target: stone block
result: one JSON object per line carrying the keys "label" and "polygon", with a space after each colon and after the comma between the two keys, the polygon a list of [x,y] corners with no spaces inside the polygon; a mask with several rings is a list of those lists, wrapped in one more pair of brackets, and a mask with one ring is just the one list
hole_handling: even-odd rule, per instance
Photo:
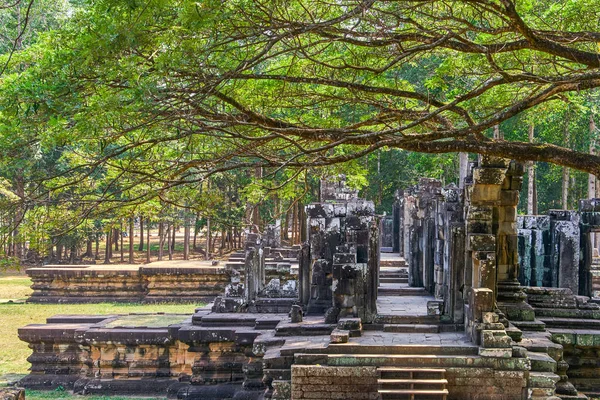
{"label": "stone block", "polygon": [[476,168],[473,172],[473,178],[476,185],[486,184],[487,185],[502,185],[505,177],[505,169],[501,168]]}
{"label": "stone block", "polygon": [[349,341],[350,333],[348,330],[342,330],[344,329],[335,328],[330,335],[330,339],[331,343],[346,343]]}
{"label": "stone block", "polygon": [[479,350],[478,354],[482,357],[505,358],[511,358],[512,356],[512,349],[510,348],[484,348],[480,347]]}
{"label": "stone block", "polygon": [[305,210],[308,218],[312,219],[321,218],[330,218],[334,217],[334,205],[330,203],[313,203],[306,206]]}

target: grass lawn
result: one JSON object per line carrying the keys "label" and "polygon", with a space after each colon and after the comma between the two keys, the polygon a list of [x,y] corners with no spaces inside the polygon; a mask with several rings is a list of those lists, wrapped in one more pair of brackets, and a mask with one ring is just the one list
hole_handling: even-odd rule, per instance
{"label": "grass lawn", "polygon": [[[45,323],[46,318],[58,314],[101,314],[153,312],[180,313],[192,313],[197,305],[191,304],[152,304],[148,305],[134,304],[114,304],[110,303],[96,304],[55,304],[49,305],[14,303],[2,302],[0,306],[0,385],[3,375],[14,374],[24,374],[28,372],[29,364],[26,359],[32,353],[26,343],[19,341],[17,333],[18,329],[28,324]],[[23,299],[31,292],[29,286],[31,282],[26,276],[0,276],[0,299]],[[57,399],[69,397],[65,392],[45,392],[42,397],[33,397],[27,396],[27,398],[40,398]],[[92,399],[90,396],[85,399]]]}
{"label": "grass lawn", "polygon": [[[37,400],[50,399],[54,400],[67,399],[71,400],[77,398],[83,400],[131,400],[131,397],[105,396],[79,396],[73,395],[68,392],[58,390],[50,391],[32,391],[26,390],[26,400]],[[163,398],[146,398],[136,397],[136,400],[142,400],[146,399],[150,400],[161,399]]]}

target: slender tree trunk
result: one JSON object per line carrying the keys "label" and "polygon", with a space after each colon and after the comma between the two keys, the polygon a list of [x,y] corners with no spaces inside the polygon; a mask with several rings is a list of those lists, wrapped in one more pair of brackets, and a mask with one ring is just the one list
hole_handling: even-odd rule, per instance
{"label": "slender tree trunk", "polygon": [[134,264],[134,217],[132,217],[129,222],[129,261],[128,259],[129,264]]}
{"label": "slender tree trunk", "polygon": [[123,245],[124,241],[123,234],[123,223],[121,219],[119,231],[120,247],[120,262],[123,263],[124,263],[124,249]]}
{"label": "slender tree trunk", "polygon": [[[589,123],[590,140],[590,144],[589,151],[591,155],[596,155],[596,140],[595,135],[596,127],[595,122],[593,118],[593,114],[590,114]],[[596,187],[597,183],[596,176],[592,174],[588,174],[588,198],[596,198]]]}
{"label": "slender tree trunk", "polygon": [[[589,123],[590,143],[590,154],[595,155],[597,154],[596,146],[597,144],[597,134],[596,132],[597,128],[595,122],[593,113],[590,113]],[[588,198],[596,198],[600,197],[599,195],[600,187],[598,179],[595,175],[589,174],[588,183]],[[600,233],[593,232],[590,236],[590,240],[592,241],[592,247],[597,250],[600,249]]]}
{"label": "slender tree trunk", "polygon": [[175,223],[173,225],[172,239],[171,246],[171,251],[174,253],[176,246],[176,235],[177,227]]}
{"label": "slender tree trunk", "polygon": [[113,230],[113,234],[114,250],[115,252],[119,251],[119,233],[117,228],[114,228]]}
{"label": "slender tree trunk", "polygon": [[166,229],[166,237],[167,251],[169,258],[169,260],[172,260],[171,243],[171,231],[170,226],[168,223],[165,229]]}
{"label": "slender tree trunk", "polygon": [[193,242],[192,247],[193,251],[197,251],[197,247],[198,229],[198,225],[199,215],[200,214],[196,213],[194,224],[194,229]]}
{"label": "slender tree trunk", "polygon": [[184,240],[183,259],[185,260],[189,260],[190,244],[190,219],[188,214],[186,210],[184,220]]}
{"label": "slender tree trunk", "polygon": [[106,240],[105,253],[105,257],[104,264],[110,264],[111,252],[111,247],[112,249],[111,242],[112,235],[111,234],[112,230],[110,230],[106,232]]}
{"label": "slender tree trunk", "polygon": [[466,179],[468,167],[468,153],[463,152],[459,152],[459,181],[458,185],[460,189],[464,187],[464,183]]}
{"label": "slender tree trunk", "polygon": [[91,238],[88,238],[86,242],[86,251],[84,255],[84,257],[93,257],[93,242]]}
{"label": "slender tree trunk", "polygon": [[168,226],[169,231],[168,236],[169,234],[169,238],[167,243],[169,260],[173,260],[173,254],[174,248],[173,244],[175,240],[175,223],[173,223],[173,227],[172,231]]}
{"label": "slender tree trunk", "polygon": [[207,218],[207,222],[206,245],[206,258],[207,260],[211,259],[212,249],[212,245],[211,241],[212,237],[211,226],[211,221],[210,217]]}
{"label": "slender tree trunk", "polygon": [[[528,186],[527,209],[527,215],[534,215],[537,213],[535,201],[535,177],[534,162],[530,160],[527,164],[528,170]],[[532,123],[529,127],[529,142],[533,143],[534,139],[534,124]]]}
{"label": "slender tree trunk", "polygon": [[56,246],[56,256],[59,261],[62,259],[62,254],[63,246],[61,242],[59,241]]}
{"label": "slender tree trunk", "polygon": [[146,245],[146,262],[149,263],[150,263],[151,259],[151,252],[150,233],[150,222],[148,221],[146,225],[147,236]]}
{"label": "slender tree trunk", "polygon": [[164,222],[160,221],[162,222],[159,222],[159,234],[158,232],[159,238],[158,257],[158,261],[162,261],[163,256],[164,236]]}
{"label": "slender tree trunk", "polygon": [[142,217],[140,215],[140,240],[139,244],[138,251],[143,251],[144,249],[144,222]]}
{"label": "slender tree trunk", "polygon": [[[562,174],[562,179],[561,202],[561,206],[563,210],[568,210],[568,200],[569,184],[569,180],[570,172],[568,167],[563,167]],[[570,114],[567,110],[566,121],[564,131],[564,137],[565,147],[570,148],[570,131],[569,127],[570,119]]]}
{"label": "slender tree trunk", "polygon": [[495,140],[504,140],[504,135],[502,131],[500,129],[499,125],[495,125],[494,128],[494,132],[493,136]]}
{"label": "slender tree trunk", "polygon": [[94,258],[95,260],[99,260],[99,245],[100,241],[99,234],[96,235],[95,246],[95,254]]}

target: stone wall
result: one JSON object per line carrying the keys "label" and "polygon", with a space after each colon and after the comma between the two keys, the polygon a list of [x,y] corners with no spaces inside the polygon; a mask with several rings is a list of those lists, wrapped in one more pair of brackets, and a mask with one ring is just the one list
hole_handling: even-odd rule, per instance
{"label": "stone wall", "polygon": [[377,380],[379,376],[376,367],[340,367],[305,365],[292,365],[292,383],[291,400],[304,399],[317,399],[362,400],[377,400],[379,397]]}
{"label": "stone wall", "polygon": [[30,374],[20,382],[24,387],[35,389],[51,389],[62,387],[80,394],[104,394],[125,393],[163,396],[167,393],[176,394],[181,398],[226,399],[241,391],[264,391],[262,361],[253,351],[254,340],[266,329],[272,329],[282,318],[273,316],[261,320],[256,317],[244,318],[217,315],[209,316],[209,310],[202,310],[193,315],[169,314],[142,314],[103,316],[58,316],[49,318],[47,324],[29,325],[19,330],[19,338],[28,343],[33,352],[28,359],[32,365]]}
{"label": "stone wall", "polygon": [[448,400],[476,400],[483,399],[506,400],[521,400],[527,398],[528,372],[520,370],[495,370],[491,368],[448,368],[445,375],[448,382],[447,386],[449,393]]}
{"label": "stone wall", "polygon": [[527,286],[554,287],[567,288],[580,295],[596,297],[600,296],[600,259],[593,248],[591,237],[594,232],[600,231],[600,199],[580,200],[579,210],[550,210],[547,215],[519,216],[517,223],[519,238],[519,261],[521,266],[519,274],[520,283]]}
{"label": "stone wall", "polygon": [[27,302],[40,303],[84,303],[107,302],[153,302],[176,301],[187,302],[210,301],[223,292],[230,279],[227,271],[223,267],[202,261],[165,261],[139,266],[129,266],[125,265],[113,266],[88,265],[66,266],[48,266],[40,268],[31,268],[26,271],[33,283],[31,288],[35,290]]}

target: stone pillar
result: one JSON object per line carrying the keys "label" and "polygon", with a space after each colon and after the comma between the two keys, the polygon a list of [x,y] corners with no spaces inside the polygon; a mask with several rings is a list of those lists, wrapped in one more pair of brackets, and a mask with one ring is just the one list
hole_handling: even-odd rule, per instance
{"label": "stone pillar", "polygon": [[498,279],[497,288],[497,306],[506,316],[509,320],[520,321],[535,321],[535,315],[532,307],[526,303],[526,296],[518,280],[519,272],[518,238],[517,223],[517,208],[519,201],[519,193],[522,187],[525,170],[523,164],[513,161],[508,166],[500,194],[500,200],[495,212],[498,218],[495,222],[497,243],[497,275]]}
{"label": "stone pillar", "polygon": [[579,269],[580,247],[580,226],[579,228],[580,217],[577,212],[570,210],[550,210],[549,214],[551,222],[552,242],[552,287],[567,288],[571,289],[573,293],[579,293]]}
{"label": "stone pillar", "polygon": [[264,253],[263,255],[262,241],[260,235],[253,233],[249,233],[247,237],[245,256],[244,297],[245,302],[248,304],[256,300],[258,293],[263,289],[265,282]]}
{"label": "stone pillar", "polygon": [[304,305],[304,306],[308,305],[310,297],[310,272],[311,274],[310,268],[311,264],[310,253],[310,248],[307,243],[303,243],[300,250],[299,255],[299,271],[298,276],[299,294],[299,298],[300,304]]}
{"label": "stone pillar", "polygon": [[398,253],[403,257],[403,247],[402,228],[403,206],[402,202],[403,198],[403,193],[401,190],[397,190],[395,194],[394,202],[392,207],[393,229],[393,247],[392,249],[393,253]]}
{"label": "stone pillar", "polygon": [[579,294],[584,296],[597,297],[600,295],[600,259],[597,248],[595,248],[594,235],[599,236],[597,232],[600,228],[600,199],[595,198],[587,200],[581,200],[579,205],[580,217],[580,250],[579,281]]}
{"label": "stone pillar", "polygon": [[443,209],[445,214],[444,219],[443,235],[445,239],[444,244],[443,262],[444,274],[444,283],[443,298],[445,299],[444,306],[444,314],[449,315],[452,319],[454,323],[463,323],[464,319],[464,304],[463,295],[464,291],[465,247],[464,211],[461,196],[462,190],[452,184],[445,188],[444,192],[445,200],[443,204]]}

